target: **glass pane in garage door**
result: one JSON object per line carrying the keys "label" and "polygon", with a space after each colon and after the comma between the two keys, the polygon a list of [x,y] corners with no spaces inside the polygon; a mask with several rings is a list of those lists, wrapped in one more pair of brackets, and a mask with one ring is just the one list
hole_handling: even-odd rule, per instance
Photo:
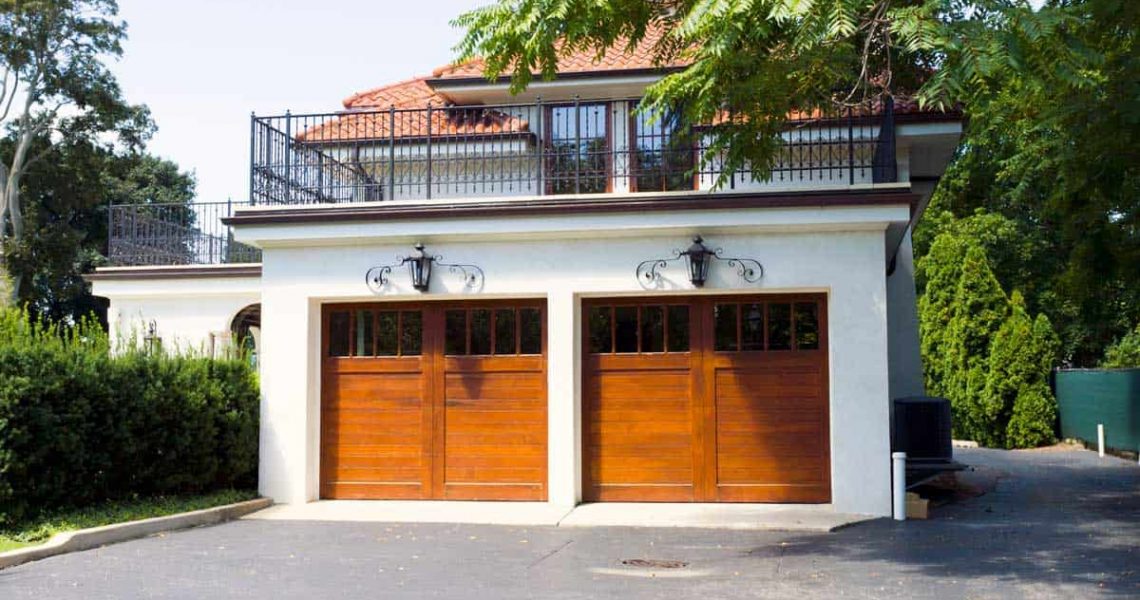
{"label": "glass pane in garage door", "polygon": [[542,354],[542,314],[540,310],[536,308],[522,308],[518,310],[521,333],[520,331],[520,354]]}
{"label": "glass pane in garage door", "polygon": [[808,303],[802,302],[795,304],[795,316],[794,314],[796,346],[797,350],[818,350],[820,342],[818,314],[818,305],[813,302]]}
{"label": "glass pane in garage door", "polygon": [[350,313],[347,311],[334,311],[329,316],[329,345],[328,354],[333,357],[348,356],[350,349],[350,337],[349,333],[350,321]]}

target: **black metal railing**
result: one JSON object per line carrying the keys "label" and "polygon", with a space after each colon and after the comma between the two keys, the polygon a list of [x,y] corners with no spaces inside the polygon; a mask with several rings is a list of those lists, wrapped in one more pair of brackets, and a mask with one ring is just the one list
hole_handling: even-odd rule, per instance
{"label": "black metal railing", "polygon": [[235,208],[248,204],[231,202],[173,204],[118,204],[109,206],[108,261],[115,266],[218,264],[260,262],[260,251],[250,246],[234,241],[231,230],[221,219],[232,215]]}
{"label": "black metal railing", "polygon": [[893,111],[889,100],[871,110],[847,109],[792,121],[784,137],[784,146],[767,178],[755,178],[748,166],[729,174],[717,156],[710,156],[706,128],[681,129],[668,114],[653,118],[635,112],[635,99],[504,105],[434,106],[252,117],[250,187],[253,204],[303,204],[491,196],[697,190],[733,190],[891,182],[896,179]]}

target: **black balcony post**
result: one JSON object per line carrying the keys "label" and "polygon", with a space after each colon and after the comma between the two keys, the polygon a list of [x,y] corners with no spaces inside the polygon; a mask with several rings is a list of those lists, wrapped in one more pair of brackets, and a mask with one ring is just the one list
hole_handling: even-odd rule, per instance
{"label": "black balcony post", "polygon": [[536,135],[536,149],[537,195],[544,195],[545,191],[544,186],[544,171],[545,165],[543,127],[544,115],[541,97],[538,97],[535,103]]}
{"label": "black balcony post", "polygon": [[432,196],[432,141],[431,137],[432,131],[432,121],[433,107],[430,101],[427,106],[426,121],[426,197],[429,201]]}
{"label": "black balcony post", "polygon": [[107,207],[107,240],[106,255],[111,262],[112,266],[116,264],[115,261],[113,244],[114,240],[114,204],[109,199]]}
{"label": "black balcony post", "polygon": [[286,109],[285,116],[285,136],[283,152],[284,177],[285,193],[285,201],[290,202],[293,196],[292,191],[291,154],[292,148],[291,149],[292,137],[291,133],[292,123],[291,112]]}
{"label": "black balcony post", "polygon": [[575,137],[575,194],[580,194],[580,171],[582,150],[581,145],[580,126],[581,122],[580,107],[580,98],[575,94],[574,101]]}
{"label": "black balcony post", "polygon": [[852,108],[848,106],[847,111],[848,139],[849,184],[854,186],[855,173],[854,175],[855,167],[854,151],[853,128]]}
{"label": "black balcony post", "polygon": [[249,197],[251,204],[255,203],[255,186],[256,144],[256,114],[251,110],[250,117],[250,137],[249,190]]}
{"label": "black balcony post", "polygon": [[395,107],[393,103],[389,109],[389,149],[388,182],[388,200],[395,200]]}
{"label": "black balcony post", "polygon": [[883,99],[882,115],[880,122],[880,129],[874,163],[872,171],[874,183],[887,182],[893,182],[897,181],[896,142],[893,113],[893,97],[886,95]]}

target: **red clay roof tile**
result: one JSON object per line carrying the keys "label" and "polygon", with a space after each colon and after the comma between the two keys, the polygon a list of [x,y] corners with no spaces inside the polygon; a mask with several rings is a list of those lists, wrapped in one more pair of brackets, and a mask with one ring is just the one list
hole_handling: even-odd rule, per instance
{"label": "red clay roof tile", "polygon": [[[649,28],[644,37],[632,51],[626,51],[627,40],[619,40],[599,59],[594,50],[579,50],[559,57],[557,67],[558,74],[680,67],[686,66],[689,62],[681,60],[675,60],[665,64],[657,64],[656,59],[656,49],[666,31],[663,27]],[[439,80],[483,77],[484,62],[480,57],[466,62],[439,67],[433,71],[433,76]]]}

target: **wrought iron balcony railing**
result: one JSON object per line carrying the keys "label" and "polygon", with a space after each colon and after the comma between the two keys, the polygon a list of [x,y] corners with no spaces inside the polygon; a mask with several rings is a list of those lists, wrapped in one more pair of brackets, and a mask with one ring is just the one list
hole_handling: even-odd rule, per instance
{"label": "wrought iron balcony railing", "polygon": [[233,215],[233,210],[244,204],[231,202],[184,204],[122,204],[109,206],[109,230],[108,261],[115,266],[218,264],[260,262],[260,250],[234,241],[230,230],[220,219]]}
{"label": "wrought iron balcony railing", "polygon": [[[520,195],[543,195],[657,191],[712,190],[725,173],[721,160],[706,160],[708,138],[698,129],[681,130],[669,115],[653,119],[635,112],[636,100],[582,100],[569,103],[547,103],[356,110],[333,113],[252,117],[251,128],[250,198],[254,204],[297,204]],[[896,176],[893,117],[890,101],[872,113],[847,111],[792,121],[775,166],[767,180],[754,179],[749,169],[731,173],[722,189],[731,190],[822,186],[895,181]]]}
{"label": "wrought iron balcony railing", "polygon": [[725,174],[721,160],[706,159],[707,139],[698,128],[682,131],[669,116],[653,119],[635,112],[636,100],[593,100],[558,103],[361,110],[322,114],[252,117],[251,129],[250,202],[232,203],[112,205],[109,217],[109,261],[115,265],[168,265],[260,262],[259,250],[234,241],[230,229],[220,221],[242,205],[335,203],[466,197],[714,190],[722,176],[727,182],[721,189],[739,191],[892,182],[896,179],[893,111],[889,102],[873,113],[846,112],[792,121],[784,136],[785,144],[768,179],[754,179],[749,169]]}

